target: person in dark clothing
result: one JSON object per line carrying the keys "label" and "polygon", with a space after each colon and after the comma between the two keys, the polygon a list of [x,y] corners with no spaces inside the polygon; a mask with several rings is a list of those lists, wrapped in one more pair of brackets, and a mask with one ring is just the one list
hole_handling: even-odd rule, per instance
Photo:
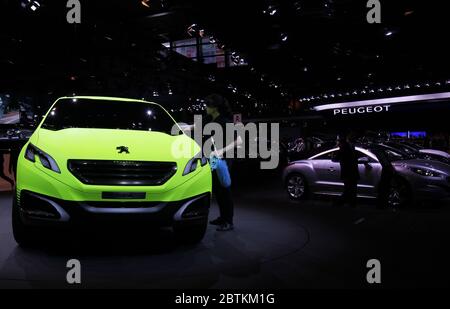
{"label": "person in dark clothing", "polygon": [[393,179],[395,174],[395,170],[392,165],[390,160],[385,152],[380,150],[372,150],[377,157],[382,168],[381,174],[380,181],[378,185],[378,189],[377,208],[379,209],[383,209],[387,207],[389,202],[389,193],[391,185]]}
{"label": "person in dark clothing", "polygon": [[[213,122],[218,124],[221,126],[224,136],[221,144],[225,146],[224,148],[214,150],[214,155],[219,158],[223,158],[226,152],[229,151],[234,150],[242,141],[238,135],[233,142],[227,145],[225,136],[226,134],[226,124],[232,122],[230,119],[231,114],[228,102],[225,98],[217,94],[212,94],[206,98],[206,108],[207,116],[209,117],[208,122]],[[216,198],[219,207],[220,215],[217,219],[210,221],[210,224],[218,226],[217,231],[228,231],[234,228],[233,222],[234,210],[234,206],[232,197],[231,188],[223,187],[220,182],[216,170],[212,170],[212,182],[213,192]],[[231,166],[231,160],[226,160],[229,169]]]}
{"label": "person in dark clothing", "polygon": [[340,170],[341,174],[340,177],[344,184],[344,189],[343,193],[340,197],[337,202],[341,205],[345,203],[349,203],[351,207],[356,207],[357,195],[357,186],[359,178],[360,178],[358,166],[358,161],[356,152],[355,147],[351,144],[349,142],[346,135],[339,135],[338,139],[338,143],[339,149],[333,161],[340,162]]}
{"label": "person in dark clothing", "polygon": [[4,154],[6,154],[2,151],[0,151],[0,178],[4,179],[5,180],[10,184],[12,189],[14,188],[15,184],[14,180],[13,180],[10,178],[5,174],[4,165]]}
{"label": "person in dark clothing", "polygon": [[21,148],[17,146],[11,148],[9,166],[9,172],[13,175],[15,180],[17,177],[17,167],[18,159],[20,152]]}

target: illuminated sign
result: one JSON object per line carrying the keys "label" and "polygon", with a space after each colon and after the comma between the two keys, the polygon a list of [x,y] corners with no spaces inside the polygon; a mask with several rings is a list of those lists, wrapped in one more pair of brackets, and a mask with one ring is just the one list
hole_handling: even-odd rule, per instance
{"label": "illuminated sign", "polygon": [[372,105],[370,106],[351,107],[341,108],[337,108],[333,109],[333,115],[346,115],[363,114],[376,113],[389,112],[391,105]]}

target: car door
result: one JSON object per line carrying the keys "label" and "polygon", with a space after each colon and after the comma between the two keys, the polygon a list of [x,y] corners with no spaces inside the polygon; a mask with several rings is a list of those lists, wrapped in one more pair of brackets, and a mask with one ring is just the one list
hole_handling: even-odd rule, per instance
{"label": "car door", "polygon": [[362,197],[366,197],[375,198],[377,195],[377,187],[379,180],[381,176],[381,165],[375,157],[371,155],[367,152],[357,148],[358,166],[360,178],[358,182],[358,196]]}
{"label": "car door", "polygon": [[336,155],[338,149],[333,149],[317,156],[312,160],[312,164],[316,175],[316,179],[315,184],[317,193],[321,194],[336,194],[342,192],[343,188],[343,184],[340,178],[340,166],[339,162],[334,162],[333,159]]}

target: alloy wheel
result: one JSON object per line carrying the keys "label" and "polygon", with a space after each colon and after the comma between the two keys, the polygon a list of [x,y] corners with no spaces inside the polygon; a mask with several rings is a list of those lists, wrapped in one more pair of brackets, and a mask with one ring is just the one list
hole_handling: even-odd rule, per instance
{"label": "alloy wheel", "polygon": [[289,195],[293,198],[298,199],[302,197],[305,193],[305,182],[302,176],[298,175],[294,175],[289,178],[287,184],[287,190]]}

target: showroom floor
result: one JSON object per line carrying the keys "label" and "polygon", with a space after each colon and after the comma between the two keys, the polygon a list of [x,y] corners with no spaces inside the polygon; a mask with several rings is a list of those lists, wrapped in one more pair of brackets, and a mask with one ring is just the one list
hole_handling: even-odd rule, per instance
{"label": "showroom floor", "polygon": [[[152,235],[119,230],[114,233],[103,235],[88,245],[72,244],[69,238],[65,244],[41,249],[23,249],[17,246],[12,237],[10,223],[11,194],[5,193],[0,196],[0,288],[43,287],[71,287],[66,282],[66,262],[72,258],[80,259],[82,270],[82,288],[132,288],[283,288],[308,287],[347,288],[369,286],[366,282],[366,262],[373,257],[381,261],[383,287],[448,285],[446,281],[450,272],[445,266],[449,257],[446,248],[450,243],[450,209],[449,205],[428,206],[396,212],[376,210],[371,203],[362,204],[358,209],[334,208],[328,200],[320,199],[303,202],[289,201],[280,185],[278,175],[268,175],[256,185],[237,176],[234,193],[236,205],[236,227],[233,232],[221,233],[210,227],[202,243],[194,247],[177,245],[168,231],[152,232]],[[215,203],[212,207],[211,218],[218,215]]]}

